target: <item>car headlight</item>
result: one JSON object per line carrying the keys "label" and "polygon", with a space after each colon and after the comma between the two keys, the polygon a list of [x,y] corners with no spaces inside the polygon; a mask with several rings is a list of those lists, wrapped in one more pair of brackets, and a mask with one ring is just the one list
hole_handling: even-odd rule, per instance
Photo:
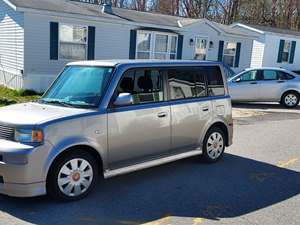
{"label": "car headlight", "polygon": [[42,130],[28,129],[16,129],[15,132],[15,141],[22,143],[42,144],[43,140],[43,134]]}

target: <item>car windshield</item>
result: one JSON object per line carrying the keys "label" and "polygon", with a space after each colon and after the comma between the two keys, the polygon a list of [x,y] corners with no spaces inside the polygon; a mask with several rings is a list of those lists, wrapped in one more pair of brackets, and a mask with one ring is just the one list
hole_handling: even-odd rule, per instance
{"label": "car windshield", "polygon": [[223,68],[224,66],[224,71],[227,78],[228,79],[229,79],[235,76],[236,74],[230,67],[224,64]]}
{"label": "car windshield", "polygon": [[68,107],[93,108],[98,105],[107,85],[113,71],[113,68],[109,67],[102,67],[80,66],[70,66],[65,68],[65,69],[45,94],[41,100],[41,103],[48,104],[56,104]]}

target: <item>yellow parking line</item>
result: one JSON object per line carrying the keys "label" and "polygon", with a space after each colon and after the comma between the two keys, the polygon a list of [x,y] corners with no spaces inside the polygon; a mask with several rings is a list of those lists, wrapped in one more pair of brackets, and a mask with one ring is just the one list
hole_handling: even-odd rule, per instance
{"label": "yellow parking line", "polygon": [[205,220],[202,218],[194,218],[193,221],[193,225],[198,225],[204,222]]}
{"label": "yellow parking line", "polygon": [[294,164],[300,160],[300,158],[295,158],[291,159],[287,161],[281,161],[276,165],[281,168],[285,168],[289,166]]}
{"label": "yellow parking line", "polygon": [[81,222],[96,224],[103,224],[112,223],[116,224],[133,225],[138,225],[142,223],[136,221],[122,220],[112,220],[98,219],[95,217],[85,216],[87,217],[80,217],[79,220]]}
{"label": "yellow parking line", "polygon": [[143,225],[160,225],[167,224],[171,218],[171,216],[169,215],[164,216],[163,218],[150,222],[142,224]]}

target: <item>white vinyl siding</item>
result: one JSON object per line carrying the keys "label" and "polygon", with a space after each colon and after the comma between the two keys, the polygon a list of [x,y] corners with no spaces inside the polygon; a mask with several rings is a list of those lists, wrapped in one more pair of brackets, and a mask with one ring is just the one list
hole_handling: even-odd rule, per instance
{"label": "white vinyl siding", "polygon": [[56,22],[60,24],[70,24],[86,26],[93,26],[96,28],[95,41],[95,60],[118,59],[128,59],[129,55],[130,31],[132,29],[137,29],[137,27],[133,26],[122,25],[114,23],[108,23],[97,21],[78,19],[71,18],[60,16],[61,17],[29,13],[25,13],[25,72],[26,74],[24,84],[25,82],[25,88],[33,88],[38,91],[43,91],[48,88],[51,83],[64,67],[68,63],[75,60],[60,59],[58,60],[50,60],[50,22]]}
{"label": "white vinyl siding", "polygon": [[2,1],[0,1],[0,83],[4,84],[10,87],[17,88],[22,88],[22,72],[24,69],[24,14],[15,11],[8,5]]}

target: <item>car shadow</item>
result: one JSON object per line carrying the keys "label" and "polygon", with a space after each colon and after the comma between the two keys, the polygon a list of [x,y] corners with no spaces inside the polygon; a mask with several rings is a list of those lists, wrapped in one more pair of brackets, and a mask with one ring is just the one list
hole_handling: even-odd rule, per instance
{"label": "car shadow", "polygon": [[41,225],[52,224],[138,224],[159,219],[167,215],[179,217],[202,218],[217,220],[241,216],[286,200],[300,194],[300,173],[295,171],[279,167],[266,163],[230,154],[225,154],[224,159],[216,164],[199,163],[198,158],[192,158],[145,170],[101,181],[96,190],[86,198],[78,202],[58,203],[46,197],[23,199],[0,196],[0,210],[5,213],[22,221]]}
{"label": "car shadow", "polygon": [[[260,103],[254,102],[256,103],[232,103],[234,109],[235,108],[253,109],[269,110],[272,109],[287,109],[287,110],[289,109],[285,107],[278,103]],[[299,105],[296,107],[291,109],[291,110],[300,109],[300,105]]]}

